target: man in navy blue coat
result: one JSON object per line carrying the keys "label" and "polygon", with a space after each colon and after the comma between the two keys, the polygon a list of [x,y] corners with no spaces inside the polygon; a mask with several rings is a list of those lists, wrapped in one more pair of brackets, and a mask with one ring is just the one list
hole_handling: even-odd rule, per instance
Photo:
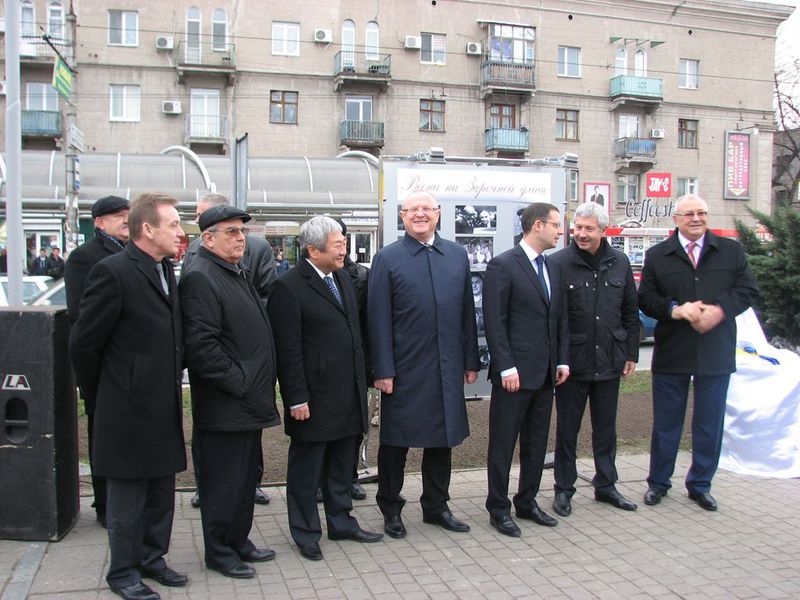
{"label": "man in navy blue coat", "polygon": [[376,499],[384,517],[386,534],[397,539],[407,534],[400,514],[405,501],[401,495],[406,455],[409,447],[424,447],[422,467],[423,489],[421,500],[424,521],[452,531],[468,531],[470,527],[455,518],[448,508],[452,448],[460,444],[469,434],[463,383],[474,383],[480,368],[468,258],[462,247],[437,235],[436,230],[440,209],[435,198],[428,193],[416,192],[405,198],[401,213],[406,232],[404,237],[380,250],[373,260],[369,283],[368,324],[376,388],[382,391],[380,441],[378,456],[379,485]]}

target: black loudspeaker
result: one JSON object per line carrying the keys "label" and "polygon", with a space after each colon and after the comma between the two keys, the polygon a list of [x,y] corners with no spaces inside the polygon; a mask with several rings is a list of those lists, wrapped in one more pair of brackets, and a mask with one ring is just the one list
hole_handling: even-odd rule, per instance
{"label": "black loudspeaker", "polygon": [[76,394],[68,352],[70,324],[66,310],[47,307],[26,307],[18,309],[0,309],[0,539],[48,541],[62,538],[77,521],[80,505],[79,498]]}

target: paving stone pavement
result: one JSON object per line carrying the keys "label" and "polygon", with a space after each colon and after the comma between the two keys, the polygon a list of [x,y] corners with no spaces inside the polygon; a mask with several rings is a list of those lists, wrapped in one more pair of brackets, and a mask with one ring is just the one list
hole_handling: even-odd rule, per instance
{"label": "paving stone pavement", "polygon": [[[743,477],[720,470],[715,479],[713,491],[721,509],[709,514],[687,498],[682,482],[690,461],[689,453],[681,453],[670,495],[654,508],[641,503],[648,463],[648,456],[618,456],[619,491],[641,504],[635,513],[624,512],[594,501],[590,483],[580,479],[571,517],[559,519],[557,528],[541,527],[521,520],[522,538],[501,537],[489,524],[485,504],[486,470],[454,472],[451,488],[451,510],[473,527],[469,534],[456,534],[422,523],[418,499],[422,484],[419,474],[408,474],[404,493],[410,500],[402,514],[408,530],[408,538],[363,545],[350,541],[332,542],[323,535],[321,547],[326,559],[317,563],[301,559],[288,534],[284,488],[268,488],[272,504],[257,507],[251,539],[259,546],[269,546],[278,553],[276,561],[255,565],[258,575],[253,580],[233,580],[205,570],[199,511],[189,505],[190,493],[178,493],[169,565],[189,575],[189,587],[172,589],[152,583],[165,599],[396,599],[413,600],[539,598],[550,600],[591,598],[606,599],[670,598],[693,599],[800,599],[800,481]],[[82,498],[81,518],[75,528],[59,543],[0,541],[0,600],[83,600],[116,598],[104,584],[108,555],[106,533],[94,521],[89,498]],[[375,485],[367,485],[368,499],[355,503],[355,514],[363,526],[381,532],[383,522],[374,501]],[[546,470],[539,504],[548,510],[552,501],[552,472]],[[579,461],[580,473],[591,475],[591,461]]]}

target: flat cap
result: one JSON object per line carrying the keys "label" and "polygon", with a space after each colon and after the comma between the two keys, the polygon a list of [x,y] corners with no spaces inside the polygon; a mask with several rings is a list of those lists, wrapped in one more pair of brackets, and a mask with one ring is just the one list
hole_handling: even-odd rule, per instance
{"label": "flat cap", "polygon": [[93,204],[91,211],[92,218],[96,218],[104,215],[113,213],[125,209],[129,209],[130,205],[128,200],[114,195],[110,195],[99,199]]}
{"label": "flat cap", "polygon": [[199,219],[198,224],[201,232],[220,222],[235,219],[240,219],[245,223],[251,220],[250,215],[246,212],[235,207],[227,205],[220,205],[209,208],[203,212]]}

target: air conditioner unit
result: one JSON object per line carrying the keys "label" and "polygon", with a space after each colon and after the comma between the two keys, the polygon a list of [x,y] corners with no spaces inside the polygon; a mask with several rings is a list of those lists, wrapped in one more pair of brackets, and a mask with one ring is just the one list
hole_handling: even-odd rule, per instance
{"label": "air conditioner unit", "polygon": [[333,35],[332,30],[328,29],[318,29],[320,28],[314,30],[314,41],[317,43],[324,43],[328,44],[333,42]]}
{"label": "air conditioner unit", "polygon": [[162,50],[172,50],[174,47],[174,40],[172,36],[157,36],[155,42],[156,48]]}
{"label": "air conditioner unit", "polygon": [[20,41],[19,48],[19,55],[22,57],[37,57],[37,46],[32,43],[24,41]]}
{"label": "air conditioner unit", "polygon": [[407,35],[405,38],[404,48],[409,49],[416,50],[421,49],[421,37],[417,36]]}
{"label": "air conditioner unit", "polygon": [[0,81],[0,96],[2,96],[6,95],[7,91],[6,90],[6,82],[4,81]]}
{"label": "air conditioner unit", "polygon": [[162,113],[166,114],[170,114],[174,115],[181,114],[182,110],[181,103],[180,101],[172,100],[165,100],[167,101],[162,101],[162,105],[161,109]]}
{"label": "air conditioner unit", "polygon": [[467,42],[465,51],[467,55],[476,56],[481,55],[481,44],[477,42]]}
{"label": "air conditioner unit", "polygon": [[665,129],[657,128],[658,129],[653,129],[652,128],[650,137],[654,139],[662,139],[664,138],[666,133]]}
{"label": "air conditioner unit", "polygon": [[5,23],[5,18],[0,18],[0,33],[5,33],[5,28],[6,30]]}

